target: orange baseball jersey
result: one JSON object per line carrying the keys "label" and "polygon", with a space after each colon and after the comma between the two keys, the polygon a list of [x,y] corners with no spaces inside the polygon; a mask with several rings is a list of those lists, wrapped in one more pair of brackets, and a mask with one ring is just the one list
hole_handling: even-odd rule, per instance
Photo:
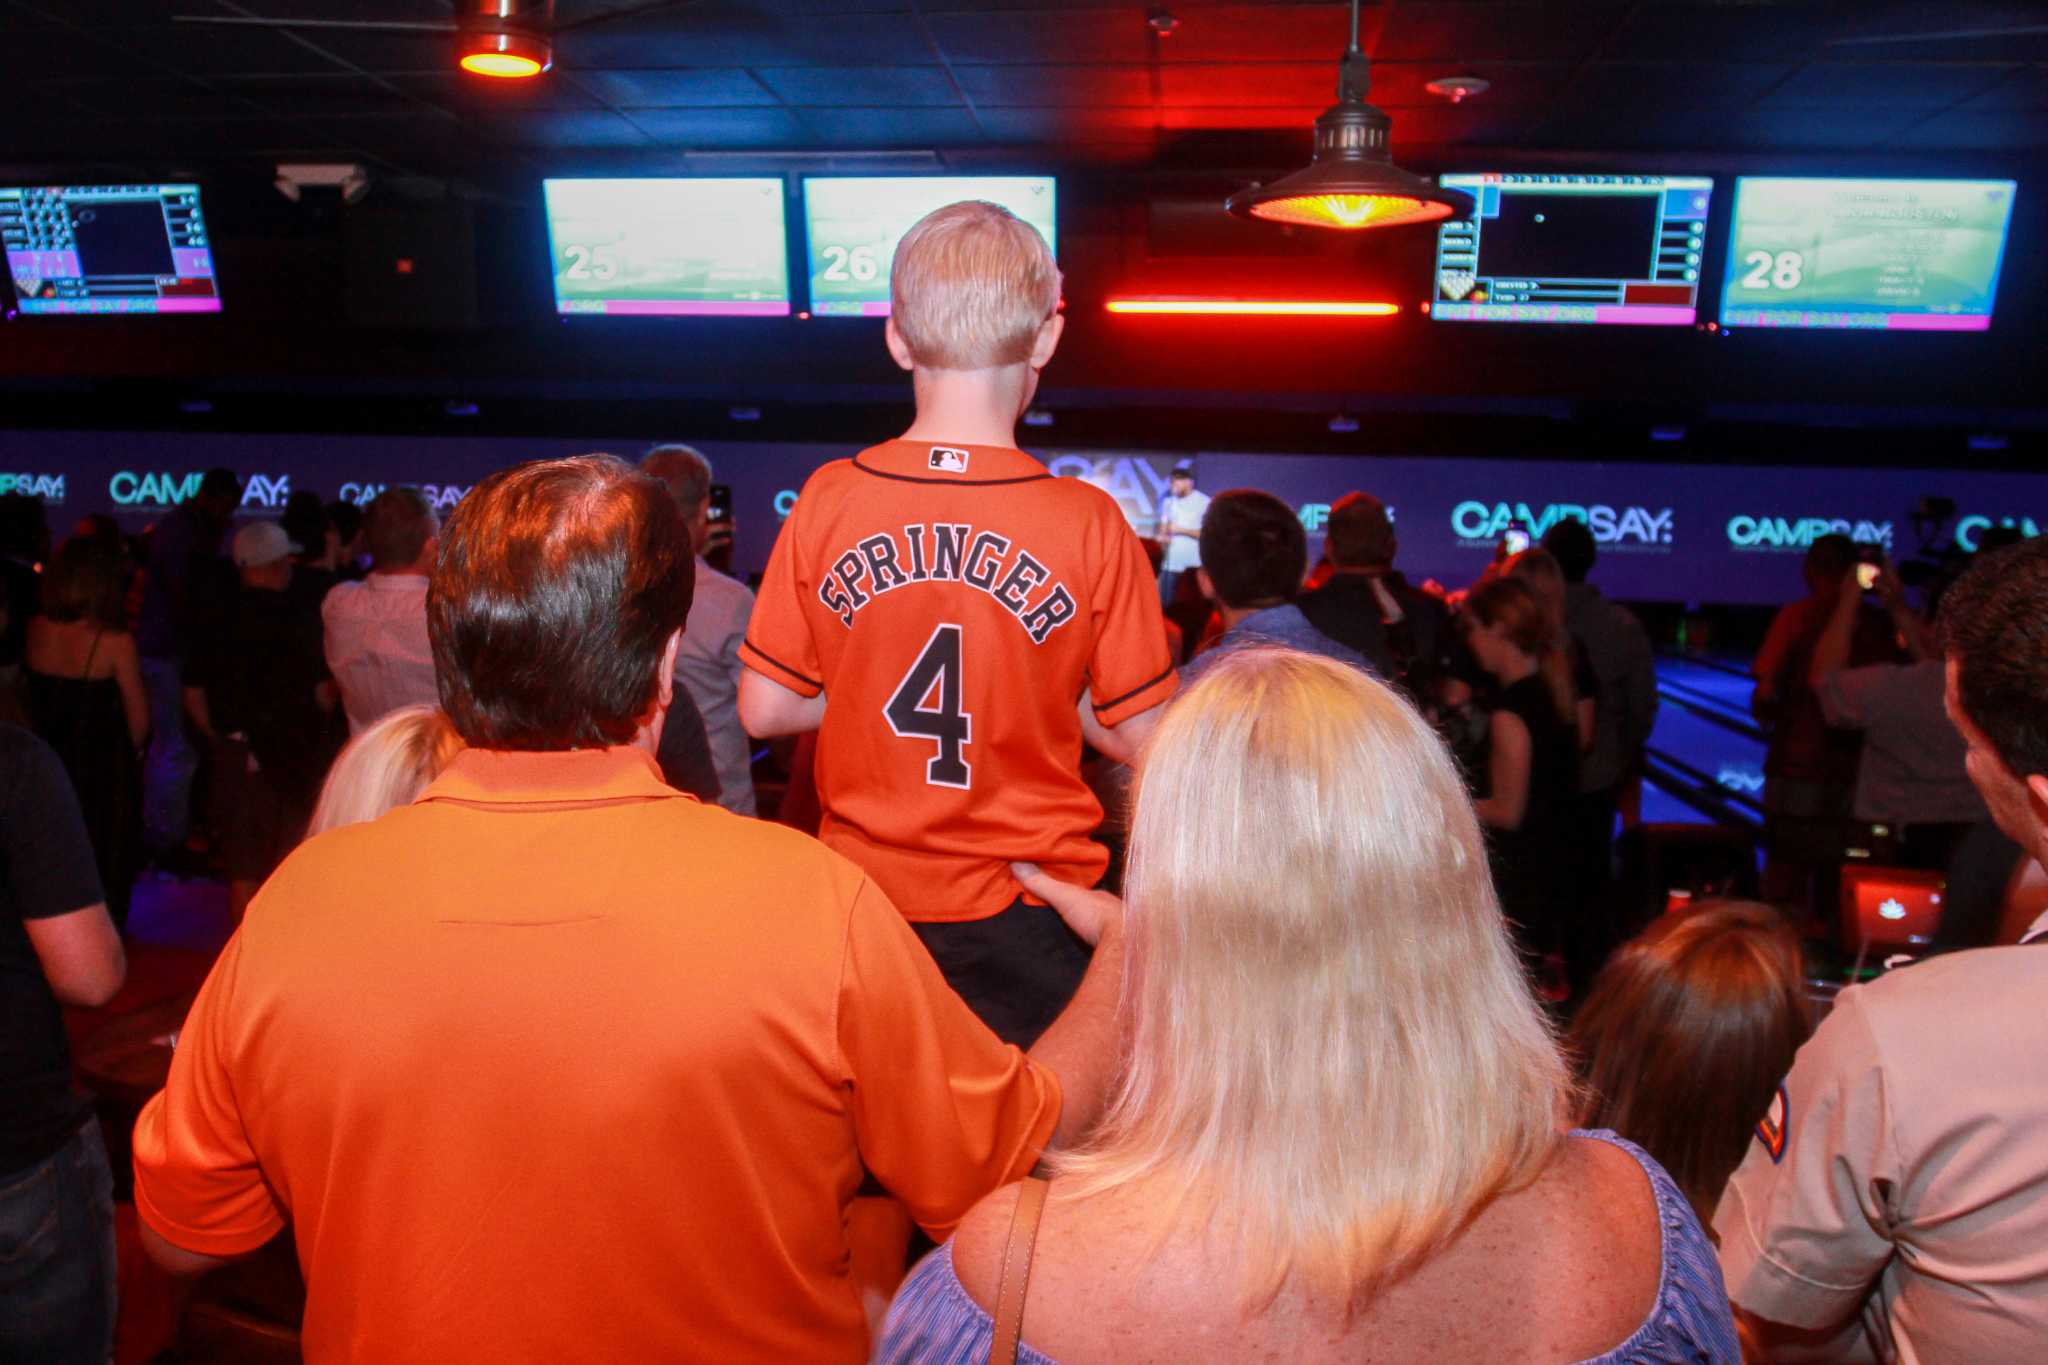
{"label": "orange baseball jersey", "polygon": [[1020,894],[1007,863],[1031,859],[1064,881],[1091,886],[1106,870],[1107,852],[1090,838],[1103,812],[1078,772],[1083,740],[1077,702],[1088,691],[1098,720],[1110,727],[1167,699],[1177,686],[1149,561],[1113,498],[1080,480],[1057,478],[1020,449],[895,441],[821,468],[807,483],[773,550],[740,656],[749,667],[804,696],[827,695],[816,766],[825,842],[863,868],[912,921],[962,921],[998,914]]}

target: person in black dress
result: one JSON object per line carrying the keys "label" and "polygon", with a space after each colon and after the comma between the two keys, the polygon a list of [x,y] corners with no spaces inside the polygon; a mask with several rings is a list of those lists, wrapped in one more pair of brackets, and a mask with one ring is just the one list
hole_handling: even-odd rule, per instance
{"label": "person in black dress", "polygon": [[135,639],[125,628],[124,601],[133,570],[120,543],[89,535],[71,537],[53,558],[42,584],[42,611],[29,621],[24,653],[29,717],[36,732],[58,754],[77,794],[108,906],[117,926],[125,925],[132,887],[142,860],[141,754],[149,740],[149,711]]}
{"label": "person in black dress", "polygon": [[1480,666],[1498,683],[1490,715],[1486,795],[1474,804],[1479,818],[1490,832],[1496,882],[1504,910],[1531,958],[1545,958],[1560,951],[1562,925],[1572,900],[1568,852],[1569,814],[1577,783],[1578,743],[1576,720],[1541,674],[1540,659],[1552,636],[1549,617],[1536,593],[1516,578],[1500,576],[1473,590],[1464,605],[1467,644]]}

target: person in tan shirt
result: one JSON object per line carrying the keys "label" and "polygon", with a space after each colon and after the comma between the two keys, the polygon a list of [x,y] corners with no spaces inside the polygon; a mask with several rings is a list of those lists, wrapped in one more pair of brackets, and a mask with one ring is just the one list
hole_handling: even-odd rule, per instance
{"label": "person in tan shirt", "polygon": [[[2048,1053],[2048,937],[2039,923],[2021,945],[1950,954],[1846,991],[1796,1061],[1714,1215],[1725,1279],[1750,1337],[1775,1360],[2036,1361],[2048,1340]],[[2048,538],[2036,538],[1977,565],[1951,592],[1943,612],[1948,640],[1947,708],[1968,747],[1967,770],[2001,828],[2039,860],[2048,854],[2048,631]]]}

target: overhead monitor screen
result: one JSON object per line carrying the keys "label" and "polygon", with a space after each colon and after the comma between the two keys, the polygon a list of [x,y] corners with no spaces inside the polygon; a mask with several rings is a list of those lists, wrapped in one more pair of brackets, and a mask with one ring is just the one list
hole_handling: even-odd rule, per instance
{"label": "overhead monitor screen", "polygon": [[1724,326],[1965,331],[1988,330],[2016,187],[2010,180],[1905,180],[1742,177],[1737,182],[1720,320]]}
{"label": "overhead monitor screen", "polygon": [[1467,221],[1446,221],[1439,227],[1432,317],[1444,321],[1660,325],[1693,325],[1713,180],[1706,177],[1637,175],[1453,174],[1440,177],[1442,186],[1472,195],[1476,209]]}
{"label": "overhead monitor screen", "polygon": [[0,188],[0,242],[22,314],[208,313],[221,311],[209,237],[201,209],[199,189],[193,183]]}
{"label": "overhead monitor screen", "polygon": [[962,200],[986,200],[1003,206],[1036,229],[1056,254],[1055,180],[1051,177],[948,177],[812,177],[803,182],[811,308],[817,316],[886,316],[890,310],[890,268],[900,238],[931,211]]}
{"label": "overhead monitor screen", "polygon": [[791,312],[783,182],[777,178],[551,179],[544,181],[544,199],[550,239],[557,310],[564,315],[647,316],[787,316]]}

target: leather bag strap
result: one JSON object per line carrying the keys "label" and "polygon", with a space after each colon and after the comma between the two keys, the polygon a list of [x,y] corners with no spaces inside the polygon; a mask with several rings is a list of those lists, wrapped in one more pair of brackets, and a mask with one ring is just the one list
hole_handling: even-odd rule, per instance
{"label": "leather bag strap", "polygon": [[993,1338],[989,1357],[990,1365],[1015,1365],[1020,1345],[1022,1319],[1037,1234],[1049,1185],[1044,1179],[1029,1178],[1022,1182],[1008,1234],[998,1286]]}

